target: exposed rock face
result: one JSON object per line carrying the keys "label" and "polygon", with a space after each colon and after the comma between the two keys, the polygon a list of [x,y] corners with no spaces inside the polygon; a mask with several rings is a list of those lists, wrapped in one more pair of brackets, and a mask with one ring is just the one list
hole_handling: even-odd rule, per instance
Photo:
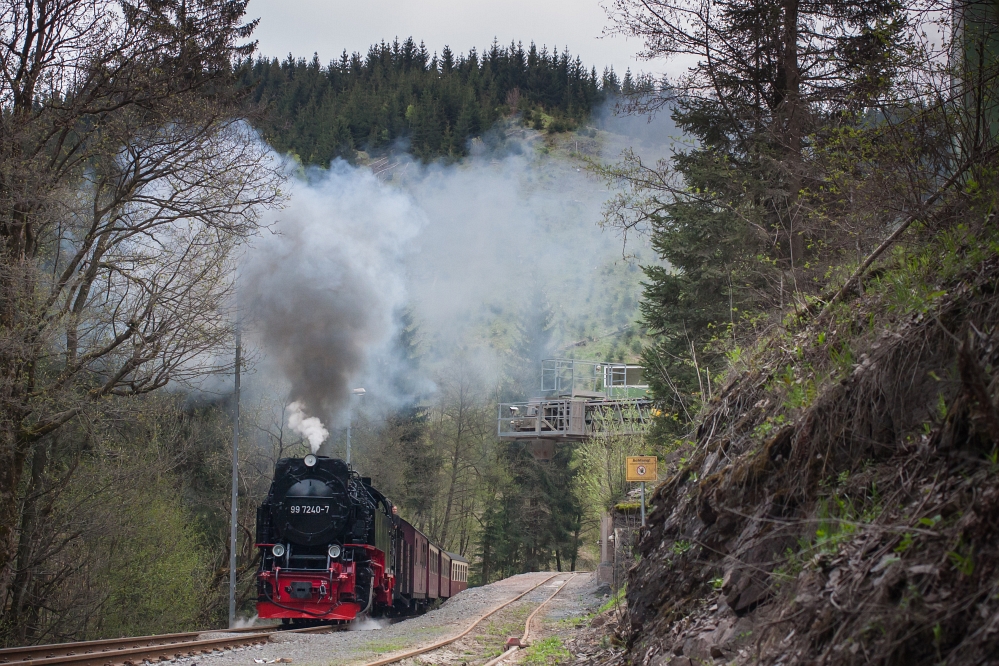
{"label": "exposed rock face", "polygon": [[882,301],[889,296],[871,292],[828,318],[770,340],[710,403],[683,464],[652,496],[653,509],[639,545],[643,559],[629,572],[626,660],[649,665],[720,663],[842,664],[999,663],[999,354],[999,260],[994,254],[939,282],[940,297],[925,308],[899,314]]}

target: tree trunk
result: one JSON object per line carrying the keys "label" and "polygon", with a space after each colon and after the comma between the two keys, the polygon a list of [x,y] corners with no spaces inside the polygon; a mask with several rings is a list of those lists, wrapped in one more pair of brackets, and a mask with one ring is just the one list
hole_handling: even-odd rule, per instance
{"label": "tree trunk", "polygon": [[460,425],[452,455],[452,466],[450,480],[443,521],[440,534],[440,542],[443,547],[446,547],[446,541],[448,532],[450,517],[456,489],[460,458],[461,449],[462,431]]}
{"label": "tree trunk", "polygon": [[31,473],[21,512],[22,516],[17,546],[11,604],[9,609],[10,627],[20,644],[29,642],[32,623],[29,619],[35,614],[29,612],[26,617],[25,610],[31,610],[32,601],[30,592],[34,577],[34,570],[31,564],[34,553],[36,530],[39,516],[38,501],[47,461],[47,446],[39,442],[34,448],[31,465]]}
{"label": "tree trunk", "polygon": [[788,196],[786,210],[789,261],[793,287],[796,283],[794,275],[795,266],[803,264],[805,241],[803,231],[794,228],[795,213],[801,188],[801,159],[803,116],[805,110],[801,102],[801,74],[799,64],[798,41],[799,0],[783,0],[784,20],[782,40],[782,82],[783,93],[779,114],[786,167],[788,171]]}
{"label": "tree trunk", "polygon": [[18,548],[17,531],[20,520],[20,509],[18,499],[18,490],[21,484],[29,446],[12,433],[7,432],[5,437],[8,441],[4,443],[0,459],[0,610],[6,610],[10,597]]}
{"label": "tree trunk", "polygon": [[487,531],[483,542],[481,568],[481,584],[485,585],[489,583],[490,568],[491,562],[491,540]]}
{"label": "tree trunk", "polygon": [[570,571],[575,571],[579,548],[580,535],[582,519],[581,515],[577,514],[575,518],[573,536],[572,547],[570,561]]}

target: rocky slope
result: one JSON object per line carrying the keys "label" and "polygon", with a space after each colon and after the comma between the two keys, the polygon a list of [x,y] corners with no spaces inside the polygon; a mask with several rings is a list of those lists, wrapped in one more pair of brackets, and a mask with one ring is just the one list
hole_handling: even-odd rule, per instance
{"label": "rocky slope", "polygon": [[908,249],[897,251],[854,295],[820,318],[807,313],[764,339],[734,367],[728,383],[707,406],[693,441],[678,453],[677,472],[654,492],[649,526],[640,540],[641,560],[629,573],[628,612],[618,632],[628,645],[627,662],[645,665],[718,663],[837,664],[999,663],[999,372],[999,238],[991,217],[970,214],[968,223],[945,229],[924,229]]}

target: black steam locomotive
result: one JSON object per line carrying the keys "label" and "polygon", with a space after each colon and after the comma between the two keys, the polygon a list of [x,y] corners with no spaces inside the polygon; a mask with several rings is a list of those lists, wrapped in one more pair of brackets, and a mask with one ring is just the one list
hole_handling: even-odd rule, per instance
{"label": "black steam locomotive", "polygon": [[256,546],[261,549],[261,562],[257,577],[257,610],[260,618],[281,618],[285,623],[348,622],[360,614],[377,615],[419,613],[435,600],[449,597],[467,587],[468,562],[462,557],[446,552],[397,514],[395,506],[371,484],[370,478],[360,476],[342,460],[310,455],[302,459],[288,458],[279,460],[267,499],[257,510]]}

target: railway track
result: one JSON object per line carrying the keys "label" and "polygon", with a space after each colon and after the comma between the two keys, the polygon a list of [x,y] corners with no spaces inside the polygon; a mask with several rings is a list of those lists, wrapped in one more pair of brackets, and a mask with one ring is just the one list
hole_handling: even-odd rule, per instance
{"label": "railway track", "polygon": [[[297,629],[283,630],[280,625],[227,630],[192,632],[68,643],[0,649],[0,665],[13,666],[52,666],[58,664],[70,664],[74,666],[129,666],[146,662],[157,662],[204,654],[267,642],[271,634],[280,631],[287,631],[299,633],[318,633],[338,629],[331,626],[321,626]],[[204,635],[224,632],[227,636],[201,639]]]}
{"label": "railway track", "polygon": [[[182,633],[0,649],[0,666],[137,666],[145,662],[154,663],[199,656],[246,646],[267,643],[271,635],[283,631],[295,633],[319,633],[340,630],[340,626],[322,626],[294,629],[284,629],[279,625],[263,627]],[[560,576],[566,576],[564,583],[532,612],[526,623],[525,630],[521,643],[526,643],[533,619],[565,586],[574,574],[559,573],[548,577],[516,596],[495,606],[477,618],[460,633],[425,646],[389,656],[368,663],[363,666],[383,666],[441,648],[466,636],[486,619]],[[512,648],[488,665],[493,666],[512,654],[517,648]],[[224,632],[222,637],[201,637]]]}
{"label": "railway track", "polygon": [[[366,663],[362,666],[384,666],[441,648],[459,640],[469,634],[482,622],[494,614],[518,601],[528,594],[557,577],[567,575],[566,582],[576,573],[558,573],[549,577],[513,598],[494,607],[478,618],[459,634],[446,638],[429,645],[399,653]],[[525,643],[530,631],[530,626],[536,614],[564,588],[565,582],[531,614],[527,620],[523,643]],[[489,664],[495,664],[513,654],[518,648],[514,647]]]}
{"label": "railway track", "polygon": [[488,662],[483,666],[496,666],[505,660],[523,647],[527,646],[529,641],[532,622],[542,609],[559,594],[569,581],[577,573],[571,573],[556,590],[529,615],[525,623],[525,631],[519,640],[519,644],[509,647],[508,650],[499,656]]}

